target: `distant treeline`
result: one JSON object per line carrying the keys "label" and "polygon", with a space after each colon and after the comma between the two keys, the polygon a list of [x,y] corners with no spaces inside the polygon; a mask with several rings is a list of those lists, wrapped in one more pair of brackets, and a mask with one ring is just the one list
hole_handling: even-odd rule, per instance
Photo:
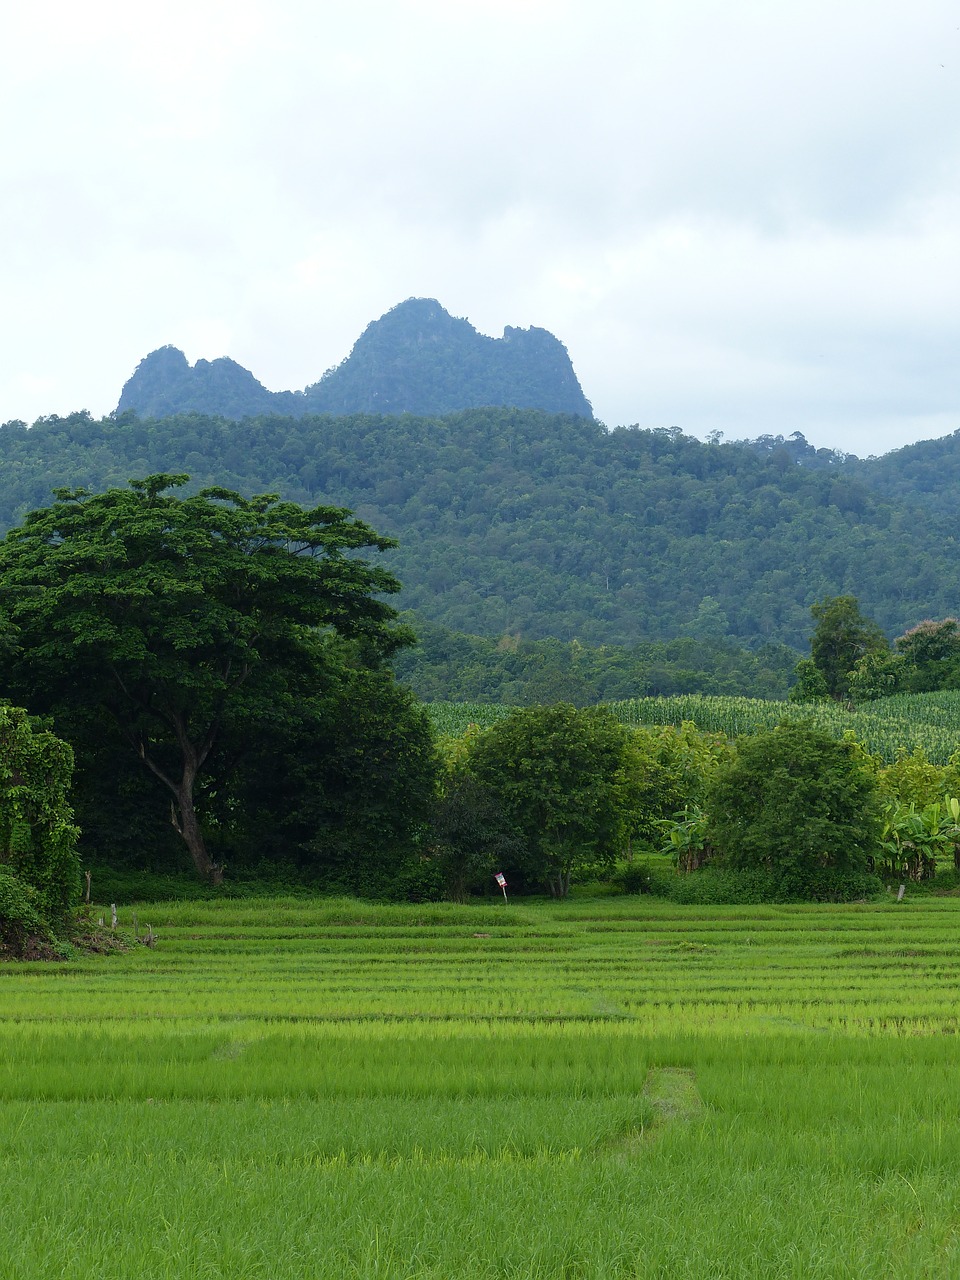
{"label": "distant treeline", "polygon": [[127,413],[97,421],[83,413],[0,428],[0,525],[7,527],[48,502],[54,488],[83,486],[96,491],[159,471],[191,473],[194,486],[219,483],[244,493],[271,491],[302,503],[326,502],[346,507],[400,544],[382,559],[404,585],[400,605],[423,619],[474,636],[578,641],[585,646],[626,646],[687,636],[757,649],[772,641],[806,650],[813,601],[849,593],[891,638],[926,618],[958,613],[955,475],[960,469],[960,436],[912,448],[910,467],[898,474],[895,455],[877,460],[848,459],[777,437],[747,443],[701,443],[673,430],[607,429],[592,420],[531,410],[477,409],[436,418],[374,416],[259,417],[236,422],[195,413],[148,421]]}
{"label": "distant treeline", "polygon": [[454,632],[439,625],[407,615],[418,636],[417,646],[400,652],[393,661],[396,672],[424,701],[471,701],[525,706],[565,701],[579,707],[649,695],[703,694],[741,696],[777,700],[785,699],[793,683],[798,651],[772,642],[750,651],[724,639],[684,637],[662,642],[644,642],[631,646],[587,646],[578,641],[528,640],[515,636],[487,638]]}

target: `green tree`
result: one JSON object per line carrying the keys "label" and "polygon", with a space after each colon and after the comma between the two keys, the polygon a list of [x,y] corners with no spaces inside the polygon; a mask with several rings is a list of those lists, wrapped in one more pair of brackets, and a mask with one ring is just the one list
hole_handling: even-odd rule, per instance
{"label": "green tree", "polygon": [[804,703],[829,700],[830,696],[826,678],[811,658],[803,658],[795,666],[795,683],[790,691],[789,700],[798,703]]}
{"label": "green tree", "polygon": [[475,739],[468,761],[477,778],[494,792],[507,818],[523,837],[530,860],[530,872],[546,881],[554,897],[566,896],[574,871],[588,866],[609,865],[615,859],[622,834],[624,818],[621,770],[629,734],[606,709],[594,708],[579,710],[568,704],[516,710]]}
{"label": "green tree", "polygon": [[811,641],[811,658],[816,668],[823,676],[829,695],[836,700],[845,700],[849,695],[850,677],[857,661],[869,653],[888,649],[887,641],[878,625],[862,615],[856,597],[852,596],[826,597],[811,607],[811,615],[817,623]]}
{"label": "green tree", "polygon": [[886,697],[896,693],[902,685],[906,666],[904,658],[898,654],[883,650],[871,650],[858,659],[848,674],[848,693],[851,700],[855,703]]}
{"label": "green tree", "polygon": [[691,721],[680,726],[666,725],[637,727],[630,730],[620,775],[629,858],[634,840],[648,848],[659,848],[662,844],[664,825],[688,808],[702,804],[711,778],[719,767],[732,753],[723,735],[700,732]]}
{"label": "green tree", "polygon": [[351,644],[329,637],[316,641],[315,665],[300,673],[284,672],[285,688],[276,690],[274,713],[242,725],[230,724],[227,744],[237,762],[213,799],[227,849],[232,849],[248,863],[276,859],[293,862],[328,889],[370,896],[392,895],[407,863],[418,856],[421,839],[434,810],[438,768],[434,735],[426,712],[409,691],[396,683],[389,669],[372,669],[357,660]]}
{"label": "green tree", "polygon": [[70,747],[50,732],[36,729],[24,709],[8,705],[0,706],[0,909],[0,932],[8,946],[23,924],[61,924],[79,899],[80,866],[76,851],[77,831],[68,797],[74,758]]}
{"label": "green tree", "polygon": [[445,897],[454,901],[465,901],[471,891],[490,888],[492,875],[506,865],[510,865],[522,852],[518,835],[506,818],[496,796],[490,788],[481,783],[463,763],[458,763],[446,772],[433,816],[431,835],[432,855],[440,866]]}
{"label": "green tree", "polygon": [[903,683],[910,692],[927,692],[960,687],[960,620],[950,617],[937,621],[928,619],[921,622],[896,639],[894,643],[897,653],[904,667]]}
{"label": "green tree", "polygon": [[735,759],[718,770],[708,796],[708,838],[726,865],[736,869],[761,868],[775,874],[786,892],[811,893],[823,872],[864,873],[880,847],[880,809],[876,777],[853,742],[839,741],[807,722],[784,723],[774,729],[737,739]]}
{"label": "green tree", "polygon": [[319,627],[352,639],[370,664],[376,666],[405,636],[388,626],[395,612],[377,596],[399,589],[394,577],[353,554],[359,550],[393,545],[341,508],[319,507],[308,510],[270,495],[247,498],[218,487],[183,498],[169,491],[184,486],[187,476],[161,474],[97,495],[60,489],[52,506],[32,513],[0,543],[0,689],[36,712],[51,713],[67,738],[72,728],[110,725],[170,797],[172,820],[201,876],[215,881],[223,874],[208,852],[197,803],[230,728],[273,716],[288,673],[310,665],[309,639]]}
{"label": "green tree", "polygon": [[960,758],[953,754],[946,765],[939,765],[929,760],[923,748],[917,746],[911,753],[905,748],[898,749],[894,763],[880,768],[878,776],[881,792],[885,800],[894,801],[905,807],[912,806],[922,809],[937,802],[944,802],[947,797],[960,795]]}

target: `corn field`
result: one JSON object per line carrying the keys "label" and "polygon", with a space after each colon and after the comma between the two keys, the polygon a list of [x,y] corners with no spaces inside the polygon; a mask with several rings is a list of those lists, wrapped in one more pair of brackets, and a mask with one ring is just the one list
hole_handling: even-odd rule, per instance
{"label": "corn field", "polygon": [[[704,731],[725,733],[730,738],[775,726],[782,720],[810,719],[819,727],[839,737],[850,731],[871,753],[891,763],[899,751],[922,748],[930,762],[945,764],[960,747],[960,690],[926,694],[904,694],[878,700],[852,710],[835,703],[798,704],[737,697],[696,695],[638,698],[607,704],[612,713],[626,725],[680,724],[688,720]],[[436,729],[442,735],[460,735],[471,723],[485,729],[512,710],[500,704],[447,703],[432,703],[428,709]]]}

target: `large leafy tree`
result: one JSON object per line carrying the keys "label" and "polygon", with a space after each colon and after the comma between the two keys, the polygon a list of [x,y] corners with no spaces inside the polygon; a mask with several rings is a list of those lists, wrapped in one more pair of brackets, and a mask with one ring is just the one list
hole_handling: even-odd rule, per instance
{"label": "large leafy tree", "polygon": [[[243,827],[226,841],[232,852],[249,862],[275,858],[294,862],[329,889],[371,896],[395,894],[406,867],[420,858],[420,839],[433,811],[438,764],[433,731],[425,710],[386,668],[374,669],[357,660],[356,645],[329,637],[317,640],[307,672],[285,679],[285,688],[277,691],[277,702],[288,701],[286,711],[240,730],[232,726],[226,753],[234,763],[213,800],[224,828],[239,814]],[[247,739],[256,734],[256,749],[244,749]]]}
{"label": "large leafy tree", "polygon": [[811,614],[816,624],[811,641],[811,660],[822,677],[828,693],[833,699],[842,700],[849,696],[851,676],[856,664],[868,654],[885,652],[889,647],[880,627],[861,613],[857,599],[853,596],[827,597],[811,606]]}
{"label": "large leafy tree", "polygon": [[268,494],[250,498],[216,487],[186,497],[178,495],[188,476],[160,474],[100,494],[60,489],[52,506],[34,512],[0,544],[0,690],[37,712],[52,713],[64,737],[87,736],[112,728],[169,796],[172,820],[201,876],[216,881],[222,872],[208,852],[197,801],[214,761],[223,759],[226,739],[235,747],[289,706],[289,689],[316,672],[316,629],[326,629],[350,640],[366,664],[377,666],[405,637],[389,625],[395,614],[379,596],[399,589],[394,577],[354,553],[393,545],[342,508],[304,508]]}
{"label": "large leafy tree", "polygon": [[496,797],[504,814],[520,834],[527,849],[530,875],[546,881],[554,897],[566,896],[573,872],[585,866],[611,864],[618,850],[625,824],[624,767],[629,733],[603,708],[576,709],[568,704],[516,710],[481,735],[470,748],[469,763],[475,775]]}

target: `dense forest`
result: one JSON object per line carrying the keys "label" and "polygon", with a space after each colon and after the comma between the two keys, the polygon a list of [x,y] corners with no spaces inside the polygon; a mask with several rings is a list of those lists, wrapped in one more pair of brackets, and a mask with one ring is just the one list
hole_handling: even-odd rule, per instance
{"label": "dense forest", "polygon": [[231,359],[200,360],[192,368],[181,351],[169,345],[145,357],[123,389],[117,409],[155,417],[182,412],[202,412],[236,419],[270,412],[287,415],[373,413],[435,415],[478,406],[520,406],[584,416],[593,416],[563,344],[545,329],[507,327],[499,340],[482,335],[465,319],[453,317],[433,299],[408,299],[366,327],[347,358],[303,391],[270,392],[248,371]]}
{"label": "dense forest", "polygon": [[851,594],[891,638],[924,619],[957,613],[956,527],[950,508],[951,457],[960,455],[960,438],[937,442],[945,486],[885,494],[898,455],[871,461],[793,457],[788,443],[701,443],[671,429],[606,428],[590,419],[528,410],[484,409],[428,418],[369,415],[250,418],[239,422],[191,413],[153,421],[127,412],[97,421],[84,414],[0,427],[0,526],[8,527],[48,501],[55,487],[84,486],[96,490],[160,471],[188,472],[196,485],[219,483],[247,494],[269,490],[296,501],[345,506],[400,544],[385,560],[403,585],[399,606],[450,630],[482,636],[626,646],[687,636],[757,647],[772,643],[807,649],[813,601]]}
{"label": "dense forest", "polygon": [[459,633],[411,614],[407,616],[419,640],[416,646],[400,651],[393,660],[397,676],[426,701],[462,700],[524,706],[564,701],[577,707],[649,695],[698,694],[747,696],[777,700],[788,697],[800,653],[783,644],[767,643],[752,650],[711,634],[706,626],[697,634],[664,641],[641,642],[631,646],[593,645],[555,639],[527,640],[513,634],[494,638]]}

